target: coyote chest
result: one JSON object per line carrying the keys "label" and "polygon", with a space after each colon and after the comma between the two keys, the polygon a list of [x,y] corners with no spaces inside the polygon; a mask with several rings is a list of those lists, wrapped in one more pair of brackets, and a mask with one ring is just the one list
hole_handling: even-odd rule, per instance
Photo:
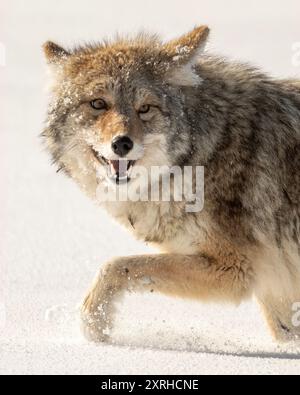
{"label": "coyote chest", "polygon": [[193,254],[199,251],[199,247],[201,240],[205,237],[206,231],[204,223],[193,215],[185,213],[182,209],[181,204],[175,204],[165,202],[155,203],[150,202],[144,203],[140,202],[136,203],[122,202],[116,203],[106,203],[105,208],[115,219],[133,233],[136,238],[151,244],[166,252]]}

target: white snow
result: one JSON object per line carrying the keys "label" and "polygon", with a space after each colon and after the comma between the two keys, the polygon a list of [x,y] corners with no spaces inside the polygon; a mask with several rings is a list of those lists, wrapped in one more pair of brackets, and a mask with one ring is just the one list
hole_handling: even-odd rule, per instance
{"label": "white snow", "polygon": [[1,50],[0,77],[1,90],[0,95],[0,189],[1,231],[0,248],[0,373],[43,374],[244,374],[300,374],[300,346],[292,345],[280,346],[272,341],[256,304],[249,302],[239,307],[211,305],[172,299],[157,295],[128,295],[120,306],[113,337],[115,345],[95,345],[87,343],[79,333],[78,306],[99,266],[111,256],[144,253],[150,248],[137,242],[83,195],[71,181],[55,172],[37,137],[41,129],[46,106],[44,62],[40,48],[44,41],[51,39],[67,45],[81,41],[95,40],[117,32],[136,31],[143,27],[160,32],[168,38],[192,28],[197,23],[209,24],[212,29],[211,39],[214,50],[242,60],[249,60],[278,76],[300,75],[300,68],[295,66],[293,48],[300,39],[299,17],[300,5],[298,0],[277,1],[273,0],[242,2],[235,0],[220,1],[214,0],[190,0],[184,4],[181,0],[145,1],[132,0],[103,2],[92,0],[83,3],[69,0],[41,1],[1,0],[0,46]]}

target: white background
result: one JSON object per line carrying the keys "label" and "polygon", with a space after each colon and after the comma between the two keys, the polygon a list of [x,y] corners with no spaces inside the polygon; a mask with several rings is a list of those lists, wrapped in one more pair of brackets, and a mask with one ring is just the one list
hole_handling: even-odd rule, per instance
{"label": "white background", "polygon": [[0,206],[1,216],[0,231],[0,373],[143,373],[147,374],[202,373],[300,373],[300,349],[295,346],[278,346],[271,341],[256,304],[251,301],[239,307],[205,305],[156,296],[129,296],[121,306],[114,336],[115,346],[96,346],[86,343],[79,333],[76,306],[81,300],[98,267],[111,256],[149,252],[147,247],[135,241],[81,194],[69,179],[56,174],[41,146],[38,136],[41,130],[46,109],[45,78],[45,65],[41,50],[41,44],[49,38],[69,47],[75,43],[100,39],[118,32],[130,32],[142,29],[161,33],[166,39],[183,33],[197,24],[208,24],[211,28],[210,51],[256,64],[276,76],[300,76],[300,68],[293,64],[292,45],[300,41],[300,0],[255,0],[250,1],[226,0],[143,0],[111,1],[96,0],[76,1],[66,0],[0,0],[0,40],[6,50],[6,66],[0,66],[0,174]]}

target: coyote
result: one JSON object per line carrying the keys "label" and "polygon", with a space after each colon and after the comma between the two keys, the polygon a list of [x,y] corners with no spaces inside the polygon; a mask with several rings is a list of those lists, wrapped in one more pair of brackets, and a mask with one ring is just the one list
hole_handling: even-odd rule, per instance
{"label": "coyote", "polygon": [[115,313],[115,302],[125,291],[156,292],[174,296],[201,300],[239,303],[254,295],[261,306],[274,337],[280,341],[298,340],[300,328],[293,325],[293,305],[300,300],[300,82],[291,80],[276,80],[246,64],[233,63],[206,53],[205,48],[210,28],[201,25],[180,38],[165,43],[158,37],[145,34],[108,41],[67,50],[52,42],[47,42],[43,47],[53,78],[52,95],[47,122],[42,135],[57,167],[76,181],[83,191],[97,201],[97,190],[107,185],[118,189],[135,182],[130,176],[132,170],[138,165],[148,169],[154,166],[203,166],[205,170],[204,209],[196,213],[186,213],[184,201],[129,201],[99,202],[116,220],[126,227],[138,238],[158,247],[160,254],[116,258],[103,265],[82,305],[82,325],[85,336],[93,342],[109,341]]}

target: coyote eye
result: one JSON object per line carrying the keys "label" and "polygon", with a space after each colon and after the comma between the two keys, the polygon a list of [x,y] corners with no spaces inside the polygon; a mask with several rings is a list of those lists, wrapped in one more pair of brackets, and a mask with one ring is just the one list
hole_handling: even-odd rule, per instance
{"label": "coyote eye", "polygon": [[107,103],[102,99],[96,99],[92,101],[91,100],[90,104],[93,109],[98,110],[106,110],[107,108]]}
{"label": "coyote eye", "polygon": [[142,105],[139,110],[139,112],[138,110],[139,114],[146,114],[150,111],[151,107],[150,105]]}

